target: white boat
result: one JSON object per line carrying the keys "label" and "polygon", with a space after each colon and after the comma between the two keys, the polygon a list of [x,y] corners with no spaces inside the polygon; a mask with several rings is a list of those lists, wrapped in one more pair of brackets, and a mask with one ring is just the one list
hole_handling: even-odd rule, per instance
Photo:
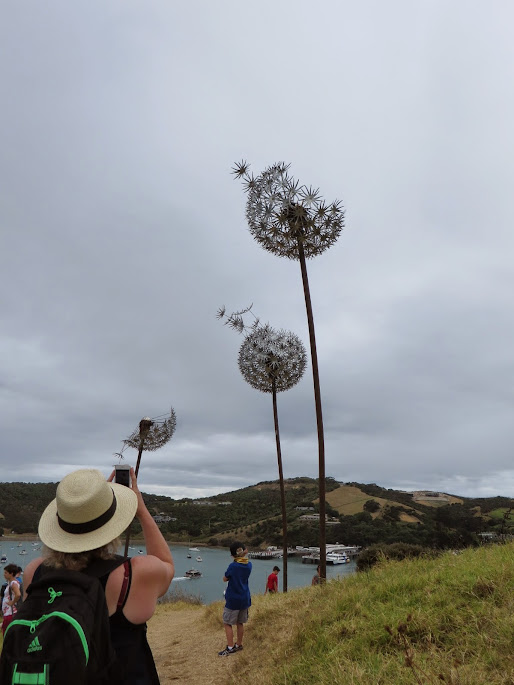
{"label": "white boat", "polygon": [[188,557],[186,558],[190,558],[188,559],[192,558],[192,555],[188,553],[186,556]]}
{"label": "white boat", "polygon": [[202,576],[201,572],[198,570],[193,568],[185,572],[185,576],[189,578],[197,578]]}
{"label": "white boat", "polygon": [[142,555],[143,554],[143,550],[139,550],[138,553],[138,554]]}
{"label": "white boat", "polygon": [[25,549],[23,549],[18,553],[21,555],[26,555],[27,553]]}
{"label": "white boat", "polygon": [[7,556],[5,554],[2,554],[1,558],[0,556],[0,563],[4,564],[5,563],[7,562]]}
{"label": "white boat", "polygon": [[333,552],[326,555],[326,562],[333,565],[349,563],[350,559],[346,554],[338,553]]}
{"label": "white boat", "polygon": [[201,562],[203,561],[201,556],[197,556],[196,559],[197,562]]}
{"label": "white boat", "polygon": [[189,551],[199,551],[199,548],[195,547],[191,548],[189,548]]}
{"label": "white boat", "polygon": [[267,550],[265,551],[259,551],[249,552],[248,555],[249,558],[269,560],[274,559],[282,558],[282,553],[278,551],[273,551]]}

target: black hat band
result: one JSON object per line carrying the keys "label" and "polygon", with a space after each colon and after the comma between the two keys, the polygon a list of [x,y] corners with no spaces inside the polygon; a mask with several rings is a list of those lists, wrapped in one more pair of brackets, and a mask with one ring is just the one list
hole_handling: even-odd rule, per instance
{"label": "black hat band", "polygon": [[65,521],[57,515],[59,526],[66,532],[73,534],[82,534],[92,532],[100,528],[112,519],[116,510],[117,504],[115,495],[113,491],[113,500],[111,506],[101,515],[93,520],[82,523],[70,523]]}

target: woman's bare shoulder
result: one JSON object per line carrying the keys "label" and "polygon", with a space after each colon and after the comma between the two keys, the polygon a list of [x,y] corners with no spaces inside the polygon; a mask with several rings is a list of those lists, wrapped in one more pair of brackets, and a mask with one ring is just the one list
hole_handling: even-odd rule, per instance
{"label": "woman's bare shoulder", "polygon": [[152,574],[156,573],[159,574],[164,572],[162,571],[167,571],[171,565],[161,560],[157,557],[152,555],[141,555],[143,556],[138,556],[131,559],[131,563],[134,574]]}
{"label": "woman's bare shoulder", "polygon": [[26,594],[26,590],[32,581],[33,575],[38,566],[44,561],[43,557],[38,557],[30,562],[26,567],[23,574],[24,594]]}

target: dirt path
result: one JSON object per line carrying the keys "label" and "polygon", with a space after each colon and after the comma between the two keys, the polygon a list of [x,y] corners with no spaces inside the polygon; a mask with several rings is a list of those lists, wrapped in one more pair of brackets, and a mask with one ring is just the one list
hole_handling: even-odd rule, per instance
{"label": "dirt path", "polygon": [[218,631],[212,630],[203,618],[204,610],[200,608],[196,610],[191,609],[168,611],[160,611],[153,616],[149,623],[148,636],[160,677],[161,685],[191,684],[200,685],[226,685],[230,680],[230,675],[235,664],[232,660],[237,659],[239,655],[219,657],[218,652],[226,646],[222,624]]}

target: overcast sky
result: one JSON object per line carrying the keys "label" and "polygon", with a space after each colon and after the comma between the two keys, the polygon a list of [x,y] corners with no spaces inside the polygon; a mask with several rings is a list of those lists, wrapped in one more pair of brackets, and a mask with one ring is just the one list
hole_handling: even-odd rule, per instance
{"label": "overcast sky", "polygon": [[[215,318],[221,304],[232,310],[251,304],[263,322],[295,332],[309,346],[299,264],[264,252],[252,238],[245,222],[245,194],[230,172],[234,162],[247,158],[255,174],[274,162],[285,161],[302,184],[317,186],[327,201],[342,200],[347,224],[336,245],[308,263],[316,327],[326,438],[326,473],[341,481],[374,482],[387,488],[440,490],[466,496],[514,495],[514,219],[512,186],[514,177],[513,4],[508,0],[404,0],[352,2],[348,0],[199,1],[135,0],[1,0],[0,45],[1,374],[0,379],[1,481],[56,481],[75,467],[97,467],[107,474],[123,442],[143,416],[159,416],[173,406],[177,416],[176,434],[162,450],[144,453],[140,473],[141,489],[178,498],[206,496],[278,478],[271,397],[252,389],[240,375],[236,358],[243,339]],[[311,363],[301,383],[278,398],[285,476],[317,476],[318,460]],[[134,464],[136,450],[123,453]]]}

